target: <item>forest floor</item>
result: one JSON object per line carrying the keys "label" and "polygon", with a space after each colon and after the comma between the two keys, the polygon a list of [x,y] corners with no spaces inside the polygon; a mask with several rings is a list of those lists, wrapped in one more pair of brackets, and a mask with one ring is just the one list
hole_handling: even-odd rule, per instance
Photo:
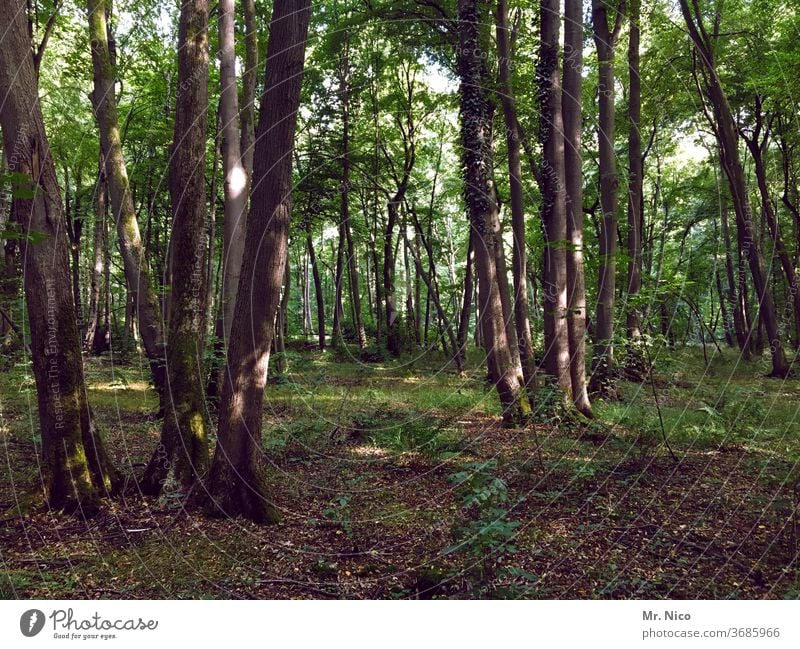
{"label": "forest floor", "polygon": [[[277,526],[257,526],[246,521],[211,519],[182,509],[180,494],[170,490],[157,500],[136,497],[134,488],[90,519],[45,513],[0,522],[0,596],[33,598],[767,598],[798,597],[798,460],[800,456],[800,380],[763,379],[767,366],[739,363],[734,353],[713,356],[707,369],[698,349],[658,355],[655,387],[674,460],[665,446],[651,384],[621,383],[622,400],[595,403],[596,422],[588,426],[561,420],[542,396],[533,427],[502,428],[496,398],[476,360],[464,378],[457,377],[436,354],[363,365],[341,352],[288,352],[289,372],[267,388],[263,431],[273,497],[284,518]],[[159,440],[159,422],[152,417],[157,403],[143,364],[113,362],[105,358],[88,360],[90,399],[97,422],[118,465],[130,476],[140,470]],[[19,365],[0,376],[0,512],[13,506],[18,496],[37,487],[36,397],[29,366]]]}

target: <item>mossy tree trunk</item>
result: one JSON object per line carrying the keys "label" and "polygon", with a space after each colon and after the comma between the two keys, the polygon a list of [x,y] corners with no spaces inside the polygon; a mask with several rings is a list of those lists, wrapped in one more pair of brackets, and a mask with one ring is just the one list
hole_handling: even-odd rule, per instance
{"label": "mossy tree trunk", "polygon": [[255,147],[252,201],[247,220],[245,250],[219,411],[218,441],[206,486],[210,512],[224,516],[243,515],[257,522],[275,522],[279,514],[268,498],[261,438],[263,398],[287,252],[292,190],[292,152],[304,65],[311,0],[276,0],[273,7],[267,53],[265,79]]}
{"label": "mossy tree trunk", "polygon": [[8,170],[21,178],[12,201],[13,215],[27,237],[20,240],[24,263],[24,287],[30,325],[30,337],[42,442],[41,482],[46,501],[53,509],[80,510],[85,514],[94,509],[99,498],[114,492],[119,478],[93,425],[87,397],[79,338],[69,272],[68,243],[63,225],[64,215],[60,190],[44,127],[26,20],[26,10],[21,0],[11,0],[0,4],[0,32],[4,34],[0,57],[0,90],[3,100],[0,116],[5,150],[13,153],[8,160]]}
{"label": "mossy tree trunk", "polygon": [[151,458],[140,486],[145,493],[158,494],[170,468],[174,465],[175,477],[183,487],[190,488],[206,473],[209,463],[203,388],[203,361],[206,324],[205,309],[206,287],[205,281],[206,263],[205,215],[206,209],[204,174],[205,168],[208,94],[208,0],[184,0],[180,12],[178,43],[178,93],[176,102],[173,147],[170,159],[169,184],[173,215],[171,247],[181,253],[173,255],[167,347],[167,376],[166,405],[159,446]]}
{"label": "mossy tree trunk", "polygon": [[155,387],[161,397],[163,409],[165,375],[162,321],[158,298],[152,284],[149,267],[144,252],[123,154],[116,101],[114,71],[109,48],[107,17],[109,0],[87,0],[90,44],[94,73],[94,86],[92,94],[92,102],[99,128],[101,148],[106,167],[106,176],[113,213],[116,220],[118,237],[128,289],[131,293],[139,323],[144,350],[149,362]]}

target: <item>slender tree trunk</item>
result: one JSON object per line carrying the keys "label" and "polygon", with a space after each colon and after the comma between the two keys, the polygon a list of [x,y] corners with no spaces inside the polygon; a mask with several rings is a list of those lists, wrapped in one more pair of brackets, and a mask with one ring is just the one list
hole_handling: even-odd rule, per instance
{"label": "slender tree trunk", "polygon": [[496,267],[498,241],[493,228],[493,212],[497,211],[493,186],[489,174],[491,167],[491,135],[490,112],[485,88],[482,82],[485,59],[479,55],[486,51],[485,44],[488,34],[481,35],[481,29],[487,22],[480,17],[476,0],[458,0],[459,46],[457,50],[458,73],[460,78],[461,140],[463,151],[466,201],[472,227],[477,231],[475,245],[481,319],[484,343],[490,375],[498,392],[505,422],[512,422],[527,418],[530,413],[530,407],[525,389],[520,380],[506,333]]}
{"label": "slender tree trunk", "polygon": [[178,93],[175,110],[174,138],[170,160],[169,183],[173,214],[172,248],[181,252],[173,258],[167,354],[167,373],[169,397],[161,432],[161,441],[148,466],[140,486],[144,492],[153,495],[159,493],[170,468],[174,465],[175,477],[183,487],[190,488],[203,477],[208,468],[209,458],[205,413],[203,362],[206,327],[206,236],[205,164],[208,98],[208,36],[209,0],[183,0],[179,23],[178,50]]}
{"label": "slender tree trunk", "polygon": [[234,0],[219,0],[220,84],[220,124],[224,185],[223,266],[222,301],[223,336],[226,344],[229,340],[243,255],[248,183],[248,175],[243,163],[240,146],[238,94],[235,67],[235,13]]}
{"label": "slender tree trunk", "polygon": [[629,177],[628,182],[627,237],[627,288],[626,311],[626,331],[628,342],[626,369],[629,378],[642,379],[647,371],[641,345],[640,311],[638,304],[639,294],[642,287],[642,198],[643,166],[640,129],[641,119],[640,38],[640,12],[641,0],[628,0],[629,36],[628,59],[629,74],[628,105],[629,128],[628,149]]}
{"label": "slender tree trunk", "polygon": [[508,161],[513,240],[512,272],[514,283],[514,319],[520,359],[524,380],[530,393],[534,389],[535,364],[530,326],[527,292],[524,201],[521,174],[520,150],[515,101],[511,80],[510,43],[507,0],[499,0],[496,12],[496,28],[499,60],[500,96],[504,115]]}
{"label": "slender tree trunk", "polygon": [[142,243],[131,193],[122,149],[114,86],[114,73],[109,48],[107,20],[107,0],[88,0],[89,34],[94,71],[94,85],[92,100],[99,129],[102,154],[105,160],[107,181],[127,283],[133,298],[140,323],[142,340],[151,370],[155,387],[163,402],[165,385],[164,344],[159,303],[152,285],[148,264],[143,252]]}
{"label": "slender tree trunk", "polygon": [[12,198],[12,211],[23,232],[37,232],[44,236],[34,245],[24,238],[20,242],[24,265],[24,282],[42,443],[41,478],[44,499],[51,509],[79,510],[83,516],[92,514],[100,498],[114,492],[120,480],[93,425],[87,397],[69,270],[68,245],[63,226],[63,209],[60,190],[44,127],[26,20],[27,14],[21,0],[8,0],[0,5],[0,31],[3,35],[3,46],[0,50],[0,94],[3,98],[0,114],[4,150],[13,153],[8,160],[9,171],[23,178],[30,191]]}
{"label": "slender tree trunk", "polygon": [[98,166],[98,173],[95,191],[95,213],[93,235],[93,250],[90,295],[88,309],[86,329],[83,341],[83,347],[85,351],[91,351],[94,347],[99,317],[99,311],[101,299],[101,285],[104,269],[104,233],[106,226],[106,186],[105,173],[102,155],[100,155]]}
{"label": "slender tree trunk", "polygon": [[742,254],[750,269],[760,314],[766,329],[772,357],[772,377],[785,377],[790,369],[785,356],[779,330],[775,306],[764,269],[763,257],[756,234],[749,203],[748,194],[739,152],[737,130],[728,100],[718,75],[713,55],[714,45],[703,25],[702,15],[693,14],[687,0],[680,0],[681,9],[699,59],[705,71],[706,93],[713,112],[713,126],[720,150],[720,159],[729,183],[737,222],[737,230],[741,245]]}
{"label": "slender tree trunk", "polygon": [[343,297],[344,261],[344,251],[346,243],[346,237],[344,220],[340,220],[338,231],[338,241],[336,251],[336,263],[334,279],[335,281],[335,288],[333,306],[331,343],[336,347],[342,343]]}
{"label": "slender tree trunk", "polygon": [[616,168],[616,155],[614,149],[615,126],[614,51],[622,21],[624,0],[616,7],[614,28],[608,28],[608,7],[604,0],[592,0],[592,21],[599,68],[599,128],[600,200],[602,212],[599,253],[600,261],[591,386],[594,391],[607,394],[614,394],[610,379],[614,368],[614,351],[613,347],[616,261],[617,245],[617,197],[619,181]]}
{"label": "slender tree trunk", "polygon": [[745,361],[750,361],[752,356],[749,335],[749,327],[742,301],[741,292],[737,290],[733,261],[733,252],[728,220],[728,205],[723,204],[721,210],[721,225],[725,250],[725,262],[728,287],[727,298],[733,313],[734,329],[737,345]]}
{"label": "slender tree trunk", "polygon": [[306,236],[306,241],[312,272],[315,290],[315,295],[317,307],[317,331],[320,351],[324,351],[326,343],[325,336],[325,320],[324,295],[311,234],[309,231]]}
{"label": "slender tree trunk", "polygon": [[564,52],[562,106],[565,148],[564,152],[566,200],[566,237],[569,243],[566,252],[567,278],[567,319],[570,359],[570,373],[573,401],[577,410],[587,417],[592,417],[592,411],[587,389],[585,357],[586,315],[586,299],[583,254],[583,180],[581,146],[582,124],[582,105],[583,39],[584,33],[582,0],[565,0]]}
{"label": "slender tree trunk", "polygon": [[462,360],[462,364],[466,364],[466,350],[470,319],[471,319],[472,303],[474,289],[474,277],[473,273],[474,261],[474,251],[475,247],[474,242],[477,235],[472,227],[470,227],[467,247],[463,299],[460,313],[457,337],[458,349]]}
{"label": "slender tree trunk", "polygon": [[231,517],[241,514],[257,522],[275,522],[279,517],[276,508],[269,502],[265,480],[261,438],[263,397],[266,384],[269,358],[288,247],[288,232],[291,209],[292,169],[292,151],[299,105],[311,0],[276,0],[273,9],[267,53],[265,80],[257,133],[253,175],[252,207],[248,215],[243,265],[238,294],[253,299],[237,299],[219,412],[218,441],[207,484],[210,510],[222,516]]}
{"label": "slender tree trunk", "polygon": [[571,384],[569,338],[567,316],[567,274],[565,241],[567,237],[566,213],[564,132],[562,110],[562,93],[558,58],[559,48],[560,17],[558,0],[542,0],[540,8],[541,41],[539,61],[537,67],[540,103],[539,137],[543,151],[543,161],[540,179],[542,190],[542,218],[546,241],[544,277],[544,307],[551,317],[545,339],[547,371],[555,381],[564,395],[564,399],[571,401]]}

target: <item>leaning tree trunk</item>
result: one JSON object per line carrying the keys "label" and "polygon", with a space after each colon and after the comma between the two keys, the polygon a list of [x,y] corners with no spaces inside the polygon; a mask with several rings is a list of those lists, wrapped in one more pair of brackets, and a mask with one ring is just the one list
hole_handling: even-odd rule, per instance
{"label": "leaning tree trunk", "polygon": [[474,242],[477,237],[474,229],[470,227],[468,239],[464,284],[464,289],[457,334],[457,343],[462,365],[466,364],[466,350],[469,326],[472,309],[472,299],[474,291],[474,251],[475,247]]}
{"label": "leaning tree trunk", "polygon": [[542,220],[546,237],[544,280],[544,307],[551,317],[545,341],[547,364],[546,369],[563,393],[564,399],[571,401],[571,385],[569,339],[567,316],[567,274],[565,241],[567,236],[565,180],[565,167],[562,107],[562,95],[558,62],[560,21],[558,0],[542,0],[540,7],[541,43],[537,71],[540,108],[539,136],[543,151],[543,161],[540,179],[542,194]]}
{"label": "leaning tree trunk", "polygon": [[604,0],[592,0],[592,21],[598,61],[599,127],[598,135],[599,157],[601,220],[599,254],[600,260],[591,385],[593,390],[600,393],[612,393],[611,376],[614,366],[613,342],[617,240],[617,197],[619,181],[616,168],[616,155],[614,149],[615,114],[614,67],[614,50],[622,22],[623,0],[617,8],[613,30],[608,27],[608,8]]}
{"label": "leaning tree trunk", "polygon": [[486,22],[481,20],[476,0],[458,0],[459,46],[457,50],[457,57],[460,87],[461,135],[466,202],[472,227],[476,230],[475,252],[479,289],[480,318],[489,371],[499,395],[504,420],[509,423],[526,418],[531,411],[525,389],[521,383],[506,334],[496,268],[497,248],[501,243],[495,236],[493,221],[497,209],[492,182],[489,173],[491,166],[491,127],[487,91],[481,81],[484,77],[482,68],[486,60],[479,55],[486,51],[480,30]]}
{"label": "leaning tree trunk", "polygon": [[573,401],[577,410],[587,417],[593,416],[587,389],[585,358],[586,302],[583,250],[583,182],[581,146],[582,122],[582,60],[584,26],[581,0],[565,0],[564,53],[562,103],[565,148],[564,152],[566,201],[566,237],[569,243],[566,253],[567,275],[567,297],[568,301],[567,320],[570,356],[570,372]]}
{"label": "leaning tree trunk", "polygon": [[184,488],[190,488],[206,473],[209,461],[205,413],[203,361],[206,326],[205,297],[206,250],[205,229],[206,196],[204,179],[208,97],[208,0],[184,0],[181,8],[178,42],[178,92],[175,109],[174,139],[170,161],[169,182],[173,214],[172,248],[181,252],[172,259],[172,279],[170,295],[170,315],[167,345],[167,381],[168,396],[160,443],[147,468],[141,486],[143,492],[153,495],[159,493],[170,468],[174,467],[175,477]]}
{"label": "leaning tree trunk", "polygon": [[42,442],[41,483],[47,504],[53,509],[80,510],[83,515],[91,513],[100,498],[113,492],[118,485],[119,478],[92,423],[86,389],[69,272],[68,245],[63,226],[63,209],[60,192],[44,126],[27,28],[27,12],[21,0],[8,0],[0,5],[0,31],[3,35],[3,45],[0,49],[0,94],[3,98],[0,114],[4,149],[13,153],[8,160],[9,171],[20,176],[29,191],[16,193],[12,203],[13,216],[25,233],[36,233],[41,237],[35,244],[25,237],[20,240],[24,263],[24,284],[30,328],[30,336]]}
{"label": "leaning tree trunk", "polygon": [[237,299],[219,412],[218,441],[207,483],[207,493],[211,512],[227,517],[243,515],[257,522],[275,522],[279,513],[268,500],[261,438],[263,397],[266,384],[269,358],[287,254],[292,184],[292,151],[299,105],[311,0],[276,0],[273,7],[254,162],[252,206],[248,215],[242,272],[237,296],[247,296],[253,299]]}
{"label": "leaning tree trunk", "polygon": [[117,225],[118,238],[128,287],[132,293],[140,325],[140,332],[145,352],[149,362],[155,387],[161,397],[163,406],[165,379],[163,336],[159,303],[151,281],[147,260],[144,253],[123,155],[116,102],[114,72],[109,49],[107,19],[107,0],[88,0],[89,35],[94,72],[94,88],[92,94],[92,101],[99,129],[102,154],[105,160],[107,181],[112,207]]}
{"label": "leaning tree trunk", "polygon": [[737,222],[737,231],[741,246],[741,252],[750,269],[759,309],[759,315],[766,329],[772,357],[772,376],[781,378],[786,376],[791,368],[785,356],[780,336],[776,311],[767,276],[764,269],[764,262],[751,212],[746,182],[739,152],[739,144],[736,126],[728,100],[717,71],[714,56],[715,43],[704,27],[702,15],[695,14],[686,0],[680,0],[680,6],[699,60],[705,71],[706,94],[712,108],[714,132],[720,149],[720,160],[728,180]]}

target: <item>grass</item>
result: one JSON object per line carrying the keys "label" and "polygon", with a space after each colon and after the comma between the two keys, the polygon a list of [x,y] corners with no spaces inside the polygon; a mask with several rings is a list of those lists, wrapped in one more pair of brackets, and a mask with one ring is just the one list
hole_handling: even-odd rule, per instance
{"label": "grass", "polygon": [[[799,381],[766,379],[761,363],[742,365],[732,352],[712,357],[708,369],[697,349],[661,354],[655,381],[665,431],[680,463],[671,462],[664,446],[658,413],[649,384],[622,383],[622,401],[594,402],[597,421],[590,427],[543,417],[530,428],[503,429],[495,393],[487,384],[479,353],[470,358],[464,378],[444,370],[441,354],[361,364],[354,352],[290,352],[287,374],[267,387],[262,434],[272,494],[284,520],[278,527],[262,528],[240,520],[210,520],[195,512],[183,513],[179,499],[129,497],[112,503],[91,522],[45,513],[0,525],[0,596],[5,597],[549,597],[783,597],[797,594],[797,545],[790,521],[798,500],[793,488],[800,451]],[[128,475],[146,461],[158,441],[157,399],[147,383],[146,366],[90,359],[86,372],[93,413],[116,462]],[[0,497],[4,509],[37,483],[38,436],[31,367],[18,363],[0,377],[0,441],[5,457]],[[484,467],[486,485],[503,485],[503,504],[481,509],[480,498],[467,508],[457,479],[472,467]]]}

